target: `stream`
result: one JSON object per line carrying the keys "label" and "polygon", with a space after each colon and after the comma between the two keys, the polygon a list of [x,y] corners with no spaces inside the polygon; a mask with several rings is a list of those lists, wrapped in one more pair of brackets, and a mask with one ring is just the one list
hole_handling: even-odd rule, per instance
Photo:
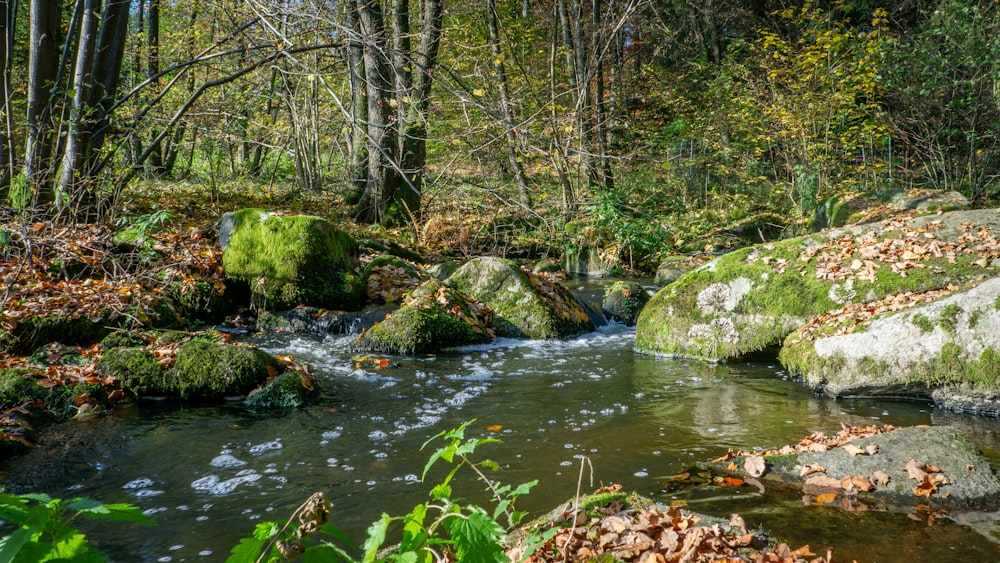
{"label": "stream", "polygon": [[[11,492],[42,491],[61,498],[80,496],[139,505],[158,525],[154,527],[104,522],[84,527],[93,541],[116,561],[219,561],[262,520],[282,521],[314,491],[323,491],[333,503],[333,521],[352,538],[363,539],[364,529],[383,512],[402,516],[445,475],[446,467],[434,467],[423,484],[419,479],[433,446],[420,450],[429,437],[474,419],[466,436],[494,436],[503,442],[481,446],[475,455],[501,463],[494,478],[513,485],[536,479],[540,482],[517,506],[540,515],[573,496],[581,482],[584,493],[613,482],[665,503],[685,503],[691,510],[723,517],[738,511],[752,529],[761,526],[796,547],[808,543],[817,554],[832,546],[837,561],[1000,561],[999,544],[988,536],[1000,515],[953,514],[933,520],[903,511],[847,511],[835,505],[808,505],[791,493],[750,487],[667,490],[665,480],[693,464],[724,454],[730,448],[772,447],[795,442],[814,430],[836,433],[841,424],[958,425],[995,465],[1000,461],[1000,421],[952,415],[924,403],[819,398],[783,371],[774,358],[718,365],[650,357],[633,353],[634,330],[610,323],[589,334],[563,341],[505,341],[431,356],[392,358],[399,365],[379,371],[355,369],[348,347],[349,335],[319,338],[285,335],[257,336],[256,343],[273,354],[289,354],[310,366],[323,385],[322,399],[310,408],[277,414],[251,412],[237,404],[208,405],[146,402],[97,419],[68,422],[46,430],[41,445],[6,469],[2,477]],[[460,496],[481,504],[489,502],[481,486],[466,478],[456,485]],[[599,291],[601,281],[576,282],[586,294]]]}

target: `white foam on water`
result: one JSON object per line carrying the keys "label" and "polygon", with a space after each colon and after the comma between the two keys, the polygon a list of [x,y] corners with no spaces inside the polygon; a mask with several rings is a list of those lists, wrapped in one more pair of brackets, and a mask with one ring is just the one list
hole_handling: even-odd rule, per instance
{"label": "white foam on water", "polygon": [[219,468],[234,468],[246,465],[246,462],[235,457],[228,453],[224,453],[212,459],[208,465]]}
{"label": "white foam on water", "polygon": [[283,447],[279,439],[272,441],[252,446],[248,452],[254,455],[259,455],[266,452],[275,450],[279,450]]}

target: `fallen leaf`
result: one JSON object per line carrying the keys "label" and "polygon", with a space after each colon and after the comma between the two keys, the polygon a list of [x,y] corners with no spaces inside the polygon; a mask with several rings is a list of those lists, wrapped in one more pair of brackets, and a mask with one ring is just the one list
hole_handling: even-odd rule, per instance
{"label": "fallen leaf", "polygon": [[493,425],[491,425],[486,428],[488,431],[495,432],[501,430],[504,426],[497,424]]}
{"label": "fallen leaf", "polygon": [[838,489],[842,488],[841,481],[825,475],[820,475],[813,475],[807,478],[804,484],[808,486],[823,488],[827,488]]}
{"label": "fallen leaf", "polygon": [[852,444],[844,444],[841,448],[845,450],[849,454],[853,457],[860,455],[869,455],[868,451]]}
{"label": "fallen leaf", "polygon": [[918,485],[914,491],[915,495],[920,497],[929,498],[937,490],[937,486],[928,474],[926,475],[920,485]]}
{"label": "fallen leaf", "polygon": [[922,481],[927,477],[927,473],[925,469],[925,464],[912,458],[906,463],[905,470],[910,478],[918,481]]}
{"label": "fallen leaf", "polygon": [[879,470],[874,472],[873,477],[874,482],[880,486],[884,487],[888,485],[891,479],[891,477],[883,471]]}
{"label": "fallen leaf", "polygon": [[870,480],[861,475],[856,475],[854,476],[848,476],[841,480],[841,485],[845,490],[852,491],[868,492],[874,489],[874,486]]}
{"label": "fallen leaf", "polygon": [[744,470],[752,477],[760,477],[766,472],[766,462],[762,456],[752,455],[746,458],[744,465]]}
{"label": "fallen leaf", "polygon": [[813,473],[825,473],[825,468],[818,464],[805,464],[802,468],[800,472],[800,477],[805,477]]}
{"label": "fallen leaf", "polygon": [[837,493],[825,493],[817,496],[816,499],[816,504],[828,504],[833,502],[837,497]]}

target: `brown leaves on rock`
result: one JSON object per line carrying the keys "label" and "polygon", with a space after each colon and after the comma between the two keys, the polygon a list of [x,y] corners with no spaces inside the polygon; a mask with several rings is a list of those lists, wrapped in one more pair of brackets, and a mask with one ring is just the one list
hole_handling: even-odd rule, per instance
{"label": "brown leaves on rock", "polygon": [[[523,560],[529,563],[552,563],[568,561],[588,561],[602,554],[610,555],[616,560],[640,563],[668,563],[714,561],[750,561],[762,563],[792,563],[807,562],[812,555],[807,545],[793,551],[787,544],[780,544],[772,550],[756,551],[747,555],[760,542],[753,532],[749,531],[741,518],[733,514],[728,524],[699,525],[700,519],[697,515],[685,514],[678,506],[665,509],[627,510],[603,516],[590,516],[573,520],[575,524],[560,528],[553,538]],[[507,552],[512,560],[521,560],[523,554],[516,548]],[[817,562],[828,562],[828,557],[811,560]],[[559,527],[562,522],[549,522],[551,526]]]}
{"label": "brown leaves on rock", "polygon": [[[735,456],[758,455],[762,456],[785,455],[812,452],[824,452],[843,445],[858,439],[873,436],[894,430],[897,428],[888,424],[881,427],[877,425],[861,426],[842,425],[842,429],[835,436],[828,436],[822,432],[813,432],[794,445],[787,445],[780,448],[772,449],[759,452],[730,451],[725,455],[711,461],[715,463],[728,461]],[[873,451],[864,450],[870,454],[877,452],[877,448]]]}
{"label": "brown leaves on rock", "polygon": [[526,268],[522,268],[532,285],[539,293],[541,297],[552,310],[556,316],[564,321],[580,324],[589,322],[589,316],[579,303],[561,282],[558,276],[553,276],[544,272],[536,273]]}
{"label": "brown leaves on rock", "polygon": [[929,498],[934,493],[938,491],[938,486],[943,485],[952,484],[954,481],[942,473],[940,468],[922,462],[911,458],[905,466],[905,470],[910,478],[918,482],[917,486],[914,490],[914,494],[920,497]]}
{"label": "brown leaves on rock", "polygon": [[422,281],[419,276],[411,275],[405,268],[390,264],[379,266],[373,266],[367,280],[366,293],[369,299],[374,302],[393,303],[402,299],[405,294],[418,286]]}

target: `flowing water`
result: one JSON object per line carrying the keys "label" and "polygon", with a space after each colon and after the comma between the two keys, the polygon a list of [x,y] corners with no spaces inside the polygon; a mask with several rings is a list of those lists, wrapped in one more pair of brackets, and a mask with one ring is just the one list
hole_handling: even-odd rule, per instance
{"label": "flowing water", "polygon": [[[838,561],[1000,561],[999,545],[985,536],[997,515],[956,514],[927,523],[926,513],[845,510],[837,506],[810,506],[794,495],[773,489],[761,494],[753,487],[667,490],[664,480],[692,464],[724,454],[728,448],[770,447],[795,442],[815,429],[834,433],[843,424],[958,424],[993,461],[1000,459],[1000,424],[995,420],[948,415],[924,403],[819,399],[769,360],[716,366],[644,356],[632,352],[634,331],[608,324],[593,333],[559,342],[501,340],[495,344],[425,357],[392,358],[399,365],[380,371],[355,369],[347,347],[351,337],[265,337],[256,343],[273,353],[289,354],[310,365],[323,384],[323,398],[310,408],[277,414],[250,412],[238,405],[144,404],[94,420],[65,423],[49,430],[42,445],[10,467],[5,478],[10,488],[138,504],[159,526],[152,527],[106,523],[87,529],[100,547],[120,561],[219,561],[262,520],[283,520],[314,491],[322,491],[333,501],[333,521],[355,539],[383,512],[398,516],[423,499],[445,470],[438,466],[423,484],[419,479],[432,447],[420,451],[427,438],[475,418],[467,436],[496,436],[504,442],[483,446],[479,453],[502,464],[495,478],[512,485],[538,478],[538,486],[518,503],[519,508],[543,514],[574,495],[581,480],[583,491],[614,482],[665,503],[685,502],[691,509],[721,517],[738,510],[751,527],[762,526],[797,546],[808,543],[818,554],[833,546]],[[460,487],[461,495],[480,504],[489,500],[471,481]]]}

